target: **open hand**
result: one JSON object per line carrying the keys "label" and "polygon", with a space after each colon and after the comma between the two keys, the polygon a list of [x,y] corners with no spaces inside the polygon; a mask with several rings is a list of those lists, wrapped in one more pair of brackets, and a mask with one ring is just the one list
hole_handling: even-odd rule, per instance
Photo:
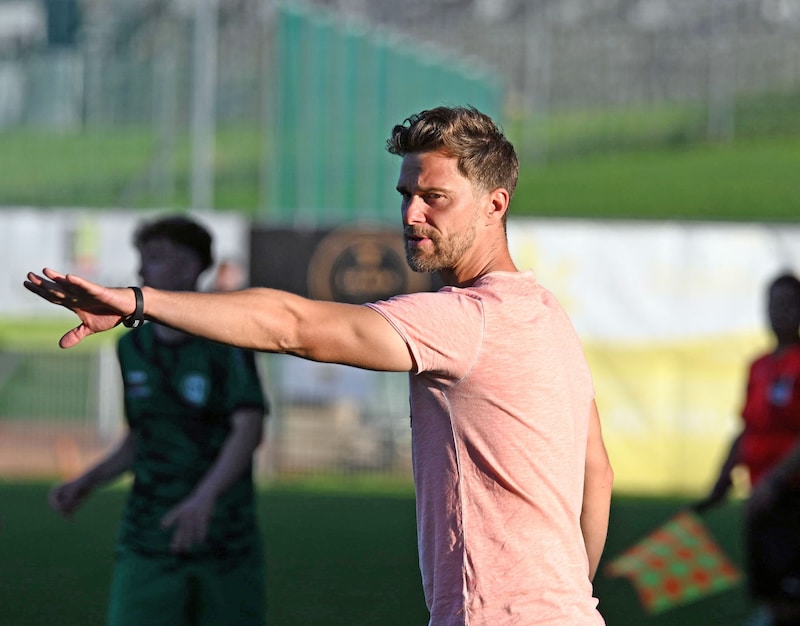
{"label": "open hand", "polygon": [[161,520],[161,527],[165,529],[173,529],[172,539],[170,547],[172,552],[181,553],[190,551],[193,546],[204,542],[207,536],[209,524],[215,505],[214,501],[199,494],[195,494],[185,499],[168,512]]}
{"label": "open hand", "polygon": [[42,277],[32,272],[28,273],[24,286],[33,293],[52,303],[72,310],[82,323],[61,337],[59,344],[62,348],[72,347],[91,334],[106,331],[116,326],[136,309],[135,295],[130,288],[106,288],[74,275],[63,275],[49,268],[44,268]]}

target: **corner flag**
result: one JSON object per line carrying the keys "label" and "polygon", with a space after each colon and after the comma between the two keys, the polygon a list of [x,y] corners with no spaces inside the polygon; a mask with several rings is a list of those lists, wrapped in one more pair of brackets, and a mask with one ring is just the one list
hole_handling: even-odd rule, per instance
{"label": "corner flag", "polygon": [[667,610],[737,586],[742,581],[742,575],[713,539],[698,516],[690,511],[682,511],[628,549],[606,566],[605,571],[609,577],[627,577],[634,585],[644,608],[650,613],[659,613]]}

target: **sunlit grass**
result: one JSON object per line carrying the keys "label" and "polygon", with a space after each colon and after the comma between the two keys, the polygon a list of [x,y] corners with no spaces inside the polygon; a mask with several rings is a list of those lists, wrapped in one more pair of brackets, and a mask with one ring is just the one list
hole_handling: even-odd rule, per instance
{"label": "sunlit grass", "polygon": [[[520,179],[512,214],[526,216],[656,219],[796,221],[800,218],[800,201],[795,178],[800,159],[800,94],[775,94],[739,99],[735,109],[736,134],[732,141],[715,143],[708,139],[705,108],[699,104],[582,111],[550,111],[544,120],[510,115],[505,128],[521,155]],[[177,128],[167,144],[151,127],[127,127],[72,133],[57,133],[28,129],[0,132],[0,206],[187,209],[190,205],[191,138],[186,128]],[[215,208],[258,217],[261,200],[264,138],[257,124],[219,127],[215,141]],[[368,186],[376,181],[361,179],[347,183]],[[394,217],[395,206],[384,208]]]}

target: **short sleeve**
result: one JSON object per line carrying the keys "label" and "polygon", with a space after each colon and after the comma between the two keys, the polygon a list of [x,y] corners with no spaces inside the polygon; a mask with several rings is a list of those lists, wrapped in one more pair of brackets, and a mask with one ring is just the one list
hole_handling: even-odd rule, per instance
{"label": "short sleeve", "polygon": [[255,361],[255,355],[251,351],[230,347],[226,353],[226,363],[224,369],[227,377],[225,405],[229,413],[240,408],[260,408],[264,413],[268,413],[268,402],[263,390]]}
{"label": "short sleeve", "polygon": [[474,364],[481,347],[484,331],[484,314],[482,301],[474,295],[455,289],[447,288],[434,293],[426,292],[403,295],[367,305],[383,315],[402,337],[408,346],[415,363],[413,373],[425,373],[442,376],[449,379],[458,380],[464,377]]}

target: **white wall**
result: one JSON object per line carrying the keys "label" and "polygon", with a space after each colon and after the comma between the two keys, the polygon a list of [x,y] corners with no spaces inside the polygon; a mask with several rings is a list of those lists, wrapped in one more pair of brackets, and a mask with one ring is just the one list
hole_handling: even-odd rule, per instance
{"label": "white wall", "polygon": [[[100,211],[94,210],[5,208],[0,210],[0,263],[3,270],[0,286],[0,315],[41,317],[54,315],[54,309],[25,290],[21,285],[28,271],[40,271],[45,265],[61,271],[78,273],[103,284],[124,286],[138,283],[138,258],[131,242],[135,228],[142,219],[167,214],[163,211],[148,212],[119,210]],[[233,258],[241,262],[246,271],[249,261],[249,222],[235,214],[195,212],[191,215],[210,229],[214,239],[214,254],[217,261]],[[213,277],[214,267],[202,278],[207,281]]]}

